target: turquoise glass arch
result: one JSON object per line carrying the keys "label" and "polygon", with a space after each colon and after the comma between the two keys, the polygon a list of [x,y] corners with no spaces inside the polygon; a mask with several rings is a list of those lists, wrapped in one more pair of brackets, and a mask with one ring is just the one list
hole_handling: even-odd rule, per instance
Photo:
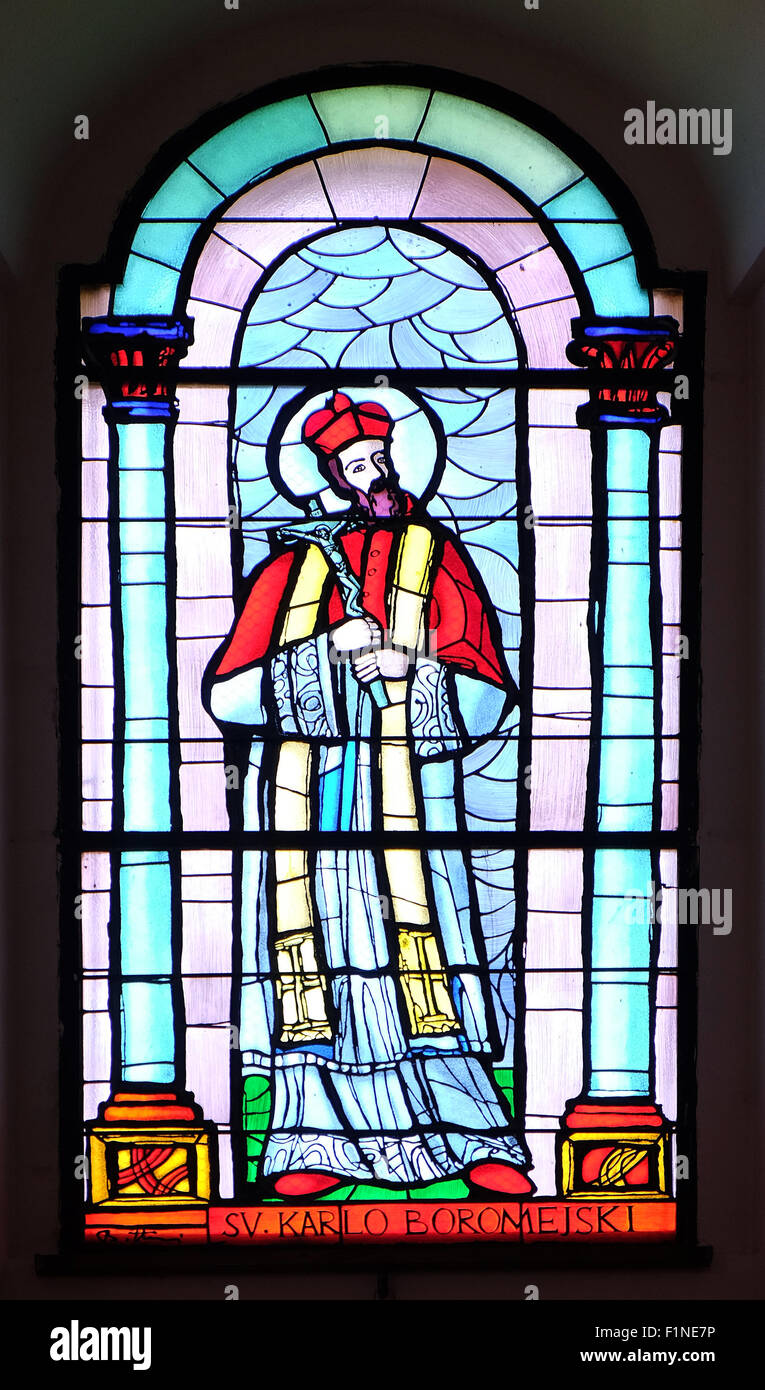
{"label": "turquoise glass arch", "polygon": [[112,310],[116,315],[171,314],[183,308],[177,302],[181,272],[196,232],[218,207],[222,209],[233,197],[299,158],[319,156],[338,145],[379,140],[468,160],[490,176],[498,176],[549,220],[581,272],[596,315],[641,316],[651,314],[651,294],[639,284],[634,248],[611,203],[584,170],[549,138],[531,126],[484,103],[425,86],[378,82],[303,93],[274,101],[235,119],[190,152],[163,182],[145,206],[129,250],[123,280],[114,290]]}

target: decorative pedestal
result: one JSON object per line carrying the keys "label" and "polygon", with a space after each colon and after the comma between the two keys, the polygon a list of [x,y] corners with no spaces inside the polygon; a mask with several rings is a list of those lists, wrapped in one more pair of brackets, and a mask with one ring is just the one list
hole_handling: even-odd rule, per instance
{"label": "decorative pedestal", "polygon": [[102,1209],[121,1209],[152,1206],[177,1207],[207,1206],[211,1196],[211,1143],[215,1130],[212,1124],[203,1121],[201,1110],[191,1095],[165,1090],[135,1089],[120,1091],[100,1106],[98,1118],[89,1125],[89,1139],[92,1204]]}
{"label": "decorative pedestal", "polygon": [[654,1104],[615,1100],[611,1102],[577,1101],[563,1119],[563,1131],[558,1140],[560,1191],[564,1197],[585,1198],[612,1197],[633,1200],[670,1196],[670,1126]]}

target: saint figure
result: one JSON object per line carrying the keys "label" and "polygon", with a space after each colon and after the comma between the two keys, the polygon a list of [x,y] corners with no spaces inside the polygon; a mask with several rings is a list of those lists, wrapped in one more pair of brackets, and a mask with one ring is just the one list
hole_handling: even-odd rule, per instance
{"label": "saint figure", "polygon": [[[246,602],[204,676],[204,702],[229,739],[244,732],[253,745],[243,791],[243,828],[274,831],[274,848],[243,851],[241,1047],[245,1074],[266,1076],[272,1089],[270,1122],[260,1159],[259,1182],[280,1196],[303,1199],[352,1182],[404,1188],[459,1176],[483,1191],[530,1193],[529,1158],[492,1070],[502,1051],[487,978],[486,950],[465,832],[460,760],[478,740],[494,731],[519,699],[506,664],[498,624],[482,582],[458,538],[401,489],[391,455],[393,419],[379,402],[356,402],[338,392],[303,425],[303,440],[315,451],[322,476],[349,505],[348,512],[282,528],[275,552],[252,574]],[[428,831],[453,833],[429,846]]]}

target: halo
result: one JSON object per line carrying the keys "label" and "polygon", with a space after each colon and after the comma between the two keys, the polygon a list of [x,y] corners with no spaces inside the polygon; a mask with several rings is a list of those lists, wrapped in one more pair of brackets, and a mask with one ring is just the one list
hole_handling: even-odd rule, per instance
{"label": "halo", "polygon": [[267,462],[274,488],[304,510],[308,499],[318,495],[326,512],[344,512],[351,504],[334,492],[320,472],[315,452],[302,441],[302,426],[308,415],[323,407],[336,390],[349,396],[355,402],[373,400],[383,405],[395,423],[390,438],[390,454],[403,490],[425,501],[436,491],[445,464],[445,440],[439,420],[414,391],[410,393],[388,386],[347,386],[339,382],[336,386],[303,397],[296,408],[294,399],[281,411],[275,422],[267,448]]}

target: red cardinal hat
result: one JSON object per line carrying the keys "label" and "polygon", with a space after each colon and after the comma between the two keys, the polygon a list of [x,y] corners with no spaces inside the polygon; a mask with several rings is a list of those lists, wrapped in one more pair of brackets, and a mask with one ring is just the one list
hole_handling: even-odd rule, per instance
{"label": "red cardinal hat", "polygon": [[374,401],[357,404],[344,394],[337,391],[326,403],[325,407],[310,414],[303,424],[303,441],[318,453],[331,457],[347,445],[364,438],[386,438],[393,427],[393,419],[382,405]]}

